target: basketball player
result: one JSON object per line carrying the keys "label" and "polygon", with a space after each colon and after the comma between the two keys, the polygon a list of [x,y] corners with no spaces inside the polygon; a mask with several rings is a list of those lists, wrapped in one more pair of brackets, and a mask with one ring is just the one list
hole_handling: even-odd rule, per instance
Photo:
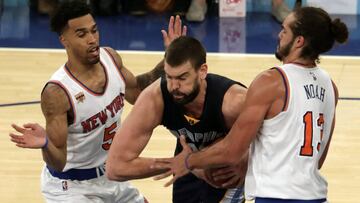
{"label": "basketball player", "polygon": [[[115,137],[107,159],[106,172],[110,179],[120,181],[149,177],[167,172],[164,170],[155,170],[150,168],[154,159],[150,158],[139,157],[151,137],[154,128],[160,124],[166,127],[178,140],[183,134],[193,150],[197,151],[205,148],[220,138],[225,136],[237,117],[244,100],[246,89],[242,84],[221,76],[213,74],[207,74],[206,53],[203,47],[199,41],[190,37],[179,37],[172,42],[166,51],[164,68],[166,77],[159,79],[143,91]],[[244,169],[237,166],[228,166],[213,172],[217,174],[217,181],[222,176],[229,177],[224,181],[220,181],[224,185],[235,189],[216,188],[212,186],[223,186],[212,179],[210,174],[206,177],[204,171],[196,171],[176,181],[173,188],[173,203],[197,203],[202,202],[206,203],[225,202],[240,202],[244,201],[242,184],[246,169],[246,163]],[[174,154],[181,153],[182,147],[178,141]],[[237,184],[241,187],[236,188]]]}
{"label": "basketball player", "polygon": [[335,42],[342,43],[348,39],[348,30],[345,24],[338,19],[332,20],[326,12],[319,8],[307,7],[297,9],[286,18],[279,36],[279,43],[276,53],[277,58],[284,62],[281,66],[264,71],[257,76],[248,89],[244,107],[228,135],[218,143],[200,152],[193,152],[183,143],[184,150],[174,158],[164,159],[158,159],[153,167],[158,169],[165,168],[171,168],[174,176],[171,183],[195,168],[217,167],[226,164],[235,164],[239,162],[239,158],[243,156],[251,145],[245,187],[246,197],[255,198],[256,203],[271,202],[295,202],[318,203],[327,201],[327,182],[320,174],[320,170],[326,158],[335,124],[335,110],[338,98],[337,88],[327,73],[316,64],[319,60],[319,55],[330,50]]}
{"label": "basketball player", "polygon": [[[120,125],[120,118],[126,98],[129,103],[134,103],[140,91],[164,73],[162,62],[151,72],[135,77],[123,64],[121,58],[114,49],[99,47],[99,31],[87,5],[81,1],[65,1],[51,18],[51,29],[59,34],[59,38],[67,53],[68,61],[54,73],[42,91],[41,100],[41,105],[46,121],[46,130],[37,124],[26,124],[22,127],[13,124],[12,126],[20,135],[10,133],[11,139],[18,147],[29,148],[41,148],[46,167],[44,167],[41,177],[42,191],[47,202],[122,202],[146,202],[145,198],[133,187],[127,182],[121,182],[109,181],[104,174],[106,156],[115,134],[116,130]],[[163,31],[165,47],[176,37],[186,33],[186,28],[182,33],[180,17],[170,19],[168,33]]]}

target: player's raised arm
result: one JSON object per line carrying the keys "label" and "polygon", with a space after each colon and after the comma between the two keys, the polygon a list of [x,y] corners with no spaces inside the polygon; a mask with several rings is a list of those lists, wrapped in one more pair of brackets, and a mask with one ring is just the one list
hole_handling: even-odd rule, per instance
{"label": "player's raised arm", "polygon": [[[141,91],[164,74],[164,61],[162,60],[151,70],[145,73],[136,76],[125,66],[121,57],[116,51],[108,47],[106,48],[114,59],[117,66],[125,79],[126,85],[126,91],[125,98],[129,103],[134,104]],[[168,30],[161,30],[163,37],[163,42],[166,49],[172,41],[180,36],[185,36],[187,31],[187,27],[182,25],[181,17],[177,16],[171,16],[169,20]]]}

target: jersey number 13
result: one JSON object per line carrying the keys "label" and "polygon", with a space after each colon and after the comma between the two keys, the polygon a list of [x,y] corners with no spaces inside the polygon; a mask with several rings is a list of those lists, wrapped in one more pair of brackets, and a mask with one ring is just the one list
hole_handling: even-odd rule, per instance
{"label": "jersey number 13", "polygon": [[[309,111],[305,113],[303,117],[304,129],[304,142],[302,146],[301,145],[300,155],[303,156],[313,156],[313,147],[314,149],[313,142],[313,134],[314,130],[313,121],[313,112]],[[320,129],[320,142],[317,143],[317,150],[321,149],[320,148],[320,144],[323,137],[324,119],[324,117],[322,113],[319,113],[316,124]]]}

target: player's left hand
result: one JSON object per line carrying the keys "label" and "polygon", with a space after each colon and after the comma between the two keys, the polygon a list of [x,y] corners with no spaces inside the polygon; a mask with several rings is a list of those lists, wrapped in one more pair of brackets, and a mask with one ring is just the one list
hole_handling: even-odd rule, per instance
{"label": "player's left hand", "polygon": [[161,30],[163,36],[164,46],[166,50],[167,48],[173,40],[181,36],[186,36],[187,31],[187,27],[186,26],[182,26],[182,22],[179,15],[176,15],[176,17],[172,16],[170,18],[168,27],[168,31],[166,33],[166,30]]}
{"label": "player's left hand", "polygon": [[208,180],[214,185],[220,188],[234,188],[244,183],[244,179],[246,172],[247,165],[238,164],[238,165],[233,166],[229,166],[218,168],[205,169],[205,174]]}
{"label": "player's left hand", "polygon": [[208,176],[208,174],[206,174],[206,170],[204,169],[194,169],[190,172],[193,174],[198,178],[203,180],[210,185],[215,188],[219,188],[219,184],[218,186],[215,181],[213,179],[209,179]]}
{"label": "player's left hand", "polygon": [[208,179],[210,179],[215,182],[215,184],[223,188],[234,188],[240,186],[244,184],[245,178],[247,172],[248,160],[249,152],[248,154],[248,150],[240,159],[240,161],[238,164],[224,167],[221,168],[211,169],[209,171],[205,171],[205,173]]}
{"label": "player's left hand", "polygon": [[158,169],[167,169],[169,168],[172,169],[168,172],[164,174],[157,176],[153,179],[158,180],[159,180],[167,177],[173,174],[173,178],[164,185],[166,187],[172,184],[179,178],[189,173],[191,171],[185,167],[185,159],[188,155],[188,154],[192,153],[192,149],[187,145],[185,138],[186,137],[182,135],[180,138],[180,142],[183,148],[183,151],[176,156],[172,158],[156,158],[154,164],[150,167]]}

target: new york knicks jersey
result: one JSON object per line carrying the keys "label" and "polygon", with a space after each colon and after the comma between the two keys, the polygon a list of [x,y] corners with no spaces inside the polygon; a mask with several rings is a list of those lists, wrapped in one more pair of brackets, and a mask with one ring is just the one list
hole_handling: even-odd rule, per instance
{"label": "new york knicks jersey", "polygon": [[100,62],[106,76],[106,84],[103,93],[97,93],[91,90],[75,78],[71,73],[66,65],[64,65],[54,73],[48,83],[54,83],[60,86],[66,92],[73,112],[74,118],[69,121],[67,141],[67,160],[63,172],[73,168],[80,169],[86,169],[100,166],[105,163],[107,152],[109,149],[116,131],[120,124],[120,117],[123,110],[125,89],[125,82],[112,57],[106,49],[100,48]]}
{"label": "new york knicks jersey", "polygon": [[286,85],[287,103],[284,110],[273,118],[264,120],[263,124],[258,133],[251,146],[248,170],[246,177],[245,190],[247,198],[258,197],[278,198],[287,199],[300,199],[305,200],[326,198],[327,194],[327,182],[320,174],[318,168],[318,162],[328,142],[335,111],[335,98],[333,86],[329,75],[323,70],[317,67],[313,68],[305,68],[296,64],[286,64],[276,69],[281,73]]}

